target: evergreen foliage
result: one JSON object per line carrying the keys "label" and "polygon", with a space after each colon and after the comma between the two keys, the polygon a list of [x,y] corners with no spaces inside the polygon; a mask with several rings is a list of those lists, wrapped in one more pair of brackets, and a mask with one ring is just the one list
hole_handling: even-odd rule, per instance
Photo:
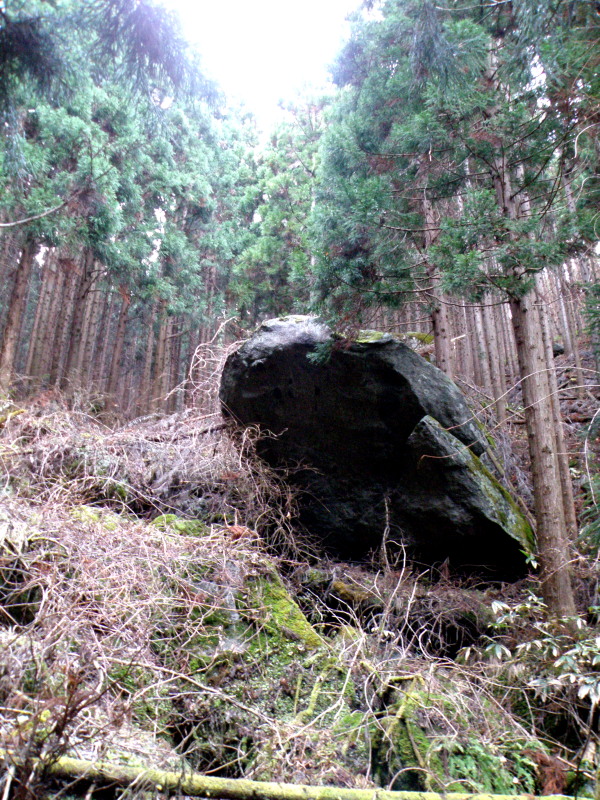
{"label": "evergreen foliage", "polygon": [[[370,294],[374,302],[390,302],[418,286],[423,274],[426,231],[423,198],[432,204],[435,223],[431,232],[436,245],[428,254],[441,270],[446,290],[478,299],[487,291],[517,297],[531,290],[533,276],[545,267],[560,264],[568,255],[585,247],[585,224],[577,209],[568,214],[560,188],[560,176],[565,167],[565,154],[578,138],[587,139],[574,116],[566,117],[549,98],[551,83],[533,62],[522,36],[511,35],[516,20],[490,8],[485,16],[448,8],[437,9],[427,3],[388,2],[381,5],[381,19],[357,22],[352,39],[338,61],[336,75],[340,86],[345,86],[324,143],[318,207],[313,222],[319,247],[319,274],[326,294],[339,280],[357,303]],[[501,164],[508,164],[512,173],[511,192],[522,209],[511,217],[498,198],[498,177]],[[572,182],[582,166],[570,164]]]}

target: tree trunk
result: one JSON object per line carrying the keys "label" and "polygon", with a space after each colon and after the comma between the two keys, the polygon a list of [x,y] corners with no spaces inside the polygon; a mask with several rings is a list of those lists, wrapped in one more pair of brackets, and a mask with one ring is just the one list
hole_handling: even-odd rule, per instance
{"label": "tree trunk", "polygon": [[[568,544],[566,538],[566,523],[561,490],[562,485],[557,455],[558,448],[555,433],[555,419],[543,339],[543,332],[533,290],[524,295],[511,297],[510,304],[524,403],[533,485],[541,585],[544,600],[550,615],[554,617],[575,616],[575,607],[570,573]],[[531,210],[529,199],[525,191],[513,193],[506,157],[503,153],[496,159],[492,176],[500,210],[509,219],[518,220],[522,212],[529,217]],[[522,281],[527,277],[518,266],[514,268],[514,278]]]}
{"label": "tree trunk", "polygon": [[68,348],[62,385],[72,392],[80,387],[81,382],[80,363],[80,355],[83,343],[82,339],[85,315],[87,310],[87,298],[94,279],[94,259],[92,251],[88,249],[82,257],[75,296],[74,310],[68,335]]}
{"label": "tree trunk", "polygon": [[538,549],[542,594],[550,614],[555,617],[566,617],[575,615],[575,607],[571,584],[568,549],[565,537],[563,512],[555,449],[556,444],[553,432],[554,419],[545,361],[541,329],[532,294],[510,300],[513,326],[523,390],[528,441],[533,480]]}
{"label": "tree trunk", "polygon": [[40,336],[39,353],[36,354],[36,362],[34,368],[34,373],[45,385],[50,381],[51,367],[55,349],[60,346],[59,325],[60,312],[65,313],[64,304],[66,294],[67,278],[65,270],[61,268],[60,264],[55,258],[55,273],[49,307],[46,315],[42,321]]}
{"label": "tree trunk", "polygon": [[84,322],[78,356],[77,369],[81,385],[85,386],[87,391],[93,390],[90,380],[90,375],[94,359],[94,355],[98,338],[98,319],[100,310],[101,293],[99,287],[100,275],[97,271],[93,277],[86,300],[86,312],[84,316]]}
{"label": "tree trunk", "polygon": [[108,352],[110,347],[114,343],[111,337],[113,314],[115,303],[115,293],[109,289],[102,293],[101,304],[101,311],[98,322],[98,326],[96,334],[98,339],[91,380],[99,393],[106,393]]}
{"label": "tree trunk", "polygon": [[483,319],[485,323],[485,332],[487,343],[487,348],[493,392],[494,401],[498,422],[503,423],[506,421],[506,399],[505,395],[506,389],[499,349],[496,333],[496,327],[494,315],[495,307],[491,305],[491,298],[488,298],[488,302],[484,302],[482,309]]}
{"label": "tree trunk", "polygon": [[501,320],[501,329],[506,357],[506,366],[508,386],[512,388],[516,386],[519,380],[519,370],[512,328],[510,311],[508,304],[502,305]]}
{"label": "tree trunk", "polygon": [[179,411],[183,406],[183,394],[184,388],[182,384],[180,372],[181,366],[182,340],[184,333],[182,318],[178,317],[172,319],[170,339],[170,363],[171,367],[169,379],[169,389],[172,393],[168,407],[169,412],[172,413]]}
{"label": "tree trunk", "polygon": [[483,387],[484,381],[482,372],[480,355],[479,350],[479,341],[477,332],[475,308],[472,304],[468,304],[465,309],[466,321],[470,349],[472,356],[472,369],[473,367],[472,377],[473,383],[478,387]]}
{"label": "tree trunk", "polygon": [[427,274],[431,284],[431,292],[433,303],[431,315],[436,360],[436,364],[448,377],[453,378],[453,369],[451,347],[451,336],[448,318],[447,309],[440,296],[439,287],[439,276],[437,268],[429,259],[429,249],[434,243],[437,237],[436,222],[432,204],[424,191],[423,206],[423,214],[425,222],[425,256],[427,260]]}
{"label": "tree trunk", "polygon": [[34,376],[39,378],[39,368],[38,364],[40,352],[43,346],[43,333],[46,319],[48,318],[50,306],[56,290],[56,251],[48,249],[45,255],[33,326],[30,334],[25,368],[24,373],[30,378]]}
{"label": "tree trunk", "polygon": [[155,301],[152,305],[147,330],[147,336],[144,363],[140,388],[139,398],[138,413],[146,413],[152,408],[152,370],[154,359],[154,347],[155,339],[154,326],[158,308],[159,302]]}
{"label": "tree trunk", "polygon": [[151,410],[158,411],[162,409],[166,393],[165,388],[165,376],[168,375],[167,358],[168,354],[167,345],[170,319],[167,315],[166,308],[166,301],[162,300],[159,303],[159,330],[157,339],[156,352],[154,363],[154,374],[152,384]]}
{"label": "tree trunk", "polygon": [[538,309],[545,352],[545,357],[553,419],[553,430],[556,441],[556,449],[557,465],[560,481],[564,518],[568,540],[574,543],[578,530],[577,520],[569,466],[569,460],[565,443],[557,380],[552,345],[552,341],[546,307],[543,303],[538,302]]}
{"label": "tree trunk", "polygon": [[[504,327],[505,313],[505,303],[497,306],[493,309],[493,322],[495,329],[495,334],[498,347],[500,376],[505,395],[510,385],[507,379],[508,356],[506,347]],[[505,397],[505,403],[507,403],[507,397]]]}
{"label": "tree trunk", "polygon": [[79,276],[75,263],[70,259],[59,259],[59,265],[64,272],[63,295],[61,303],[61,312],[58,317],[58,323],[55,338],[55,343],[50,368],[50,384],[54,386],[60,386],[64,378],[64,364],[69,345],[69,334],[74,313],[76,296]]}
{"label": "tree trunk", "polygon": [[472,318],[470,306],[465,303],[462,308],[462,324],[465,334],[464,343],[464,350],[466,354],[466,359],[464,363],[465,379],[472,383],[477,384],[477,357],[473,347],[472,327],[471,322]]}
{"label": "tree trunk", "polygon": [[485,332],[483,322],[482,310],[481,306],[474,306],[473,310],[475,325],[476,342],[475,342],[477,357],[478,357],[481,379],[481,385],[487,395],[493,397],[493,389],[489,361],[487,352]]}
{"label": "tree trunk", "polygon": [[115,397],[121,372],[121,363],[125,337],[127,317],[131,301],[130,295],[123,289],[121,293],[122,300],[115,335],[114,346],[107,389],[107,393],[111,398]]}
{"label": "tree trunk", "polygon": [[[16,271],[22,244],[23,237],[15,232],[11,233],[3,232],[0,239],[0,297],[7,298],[10,296],[16,275]],[[8,303],[2,303],[0,306],[0,336],[2,334],[9,309]]]}
{"label": "tree trunk", "polygon": [[562,335],[563,345],[567,356],[572,357],[574,348],[570,323],[566,306],[566,299],[564,295],[563,285],[563,281],[558,273],[554,273],[554,276],[557,289],[557,294],[560,330]]}
{"label": "tree trunk", "polygon": [[0,349],[0,388],[7,390],[13,378],[14,367],[17,350],[19,343],[19,335],[24,314],[28,288],[37,249],[37,245],[33,241],[26,239],[22,250],[8,306],[8,312]]}

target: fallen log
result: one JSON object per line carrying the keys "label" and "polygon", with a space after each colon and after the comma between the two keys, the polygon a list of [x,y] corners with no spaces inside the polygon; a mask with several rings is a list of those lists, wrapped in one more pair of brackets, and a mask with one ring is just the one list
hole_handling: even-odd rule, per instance
{"label": "fallen log", "polygon": [[[312,786],[216,777],[193,773],[165,771],[151,768],[127,766],[102,762],[95,762],[63,756],[48,764],[38,763],[39,770],[49,776],[74,780],[84,780],[94,783],[96,787],[107,785],[148,789],[167,794],[175,792],[191,797],[216,798],[223,800],[493,800],[535,800],[533,795],[500,795],[403,791],[391,791],[380,789],[356,789],[331,786]],[[0,757],[8,765],[19,766],[19,759],[0,750]],[[564,795],[545,796],[543,800],[566,800]]]}

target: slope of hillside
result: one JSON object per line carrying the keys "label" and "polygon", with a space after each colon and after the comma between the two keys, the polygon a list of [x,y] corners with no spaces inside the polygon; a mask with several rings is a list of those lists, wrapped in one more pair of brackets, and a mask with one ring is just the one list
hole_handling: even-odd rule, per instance
{"label": "slope of hillside", "polygon": [[111,430],[85,414],[69,412],[53,402],[19,409],[7,407],[1,432],[0,560],[0,746],[5,764],[4,797],[150,797],[143,788],[109,789],[96,780],[57,778],[44,768],[66,755],[87,761],[226,777],[344,787],[531,794],[564,792],[590,795],[594,770],[594,710],[600,698],[596,664],[600,661],[600,644],[593,614],[558,628],[545,623],[534,576],[517,584],[457,585],[440,571],[423,572],[378,552],[370,564],[353,565],[316,559],[310,542],[292,539],[294,499],[281,479],[267,472],[252,456],[252,441],[232,438],[217,417],[188,414],[148,419]]}

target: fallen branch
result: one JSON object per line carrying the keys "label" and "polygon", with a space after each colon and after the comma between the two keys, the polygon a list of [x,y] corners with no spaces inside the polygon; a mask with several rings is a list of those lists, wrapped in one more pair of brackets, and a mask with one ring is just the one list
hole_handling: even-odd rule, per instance
{"label": "fallen branch", "polygon": [[[533,795],[498,795],[401,791],[390,791],[378,789],[355,789],[330,786],[311,786],[214,777],[195,773],[189,774],[82,760],[64,756],[44,766],[45,773],[54,777],[74,779],[84,779],[99,785],[109,784],[124,787],[148,788],[168,794],[175,791],[191,797],[218,798],[222,800],[491,800],[534,800]],[[19,767],[19,757],[11,758],[6,752],[0,750],[0,758]],[[564,799],[563,795],[546,796],[543,800]]]}

